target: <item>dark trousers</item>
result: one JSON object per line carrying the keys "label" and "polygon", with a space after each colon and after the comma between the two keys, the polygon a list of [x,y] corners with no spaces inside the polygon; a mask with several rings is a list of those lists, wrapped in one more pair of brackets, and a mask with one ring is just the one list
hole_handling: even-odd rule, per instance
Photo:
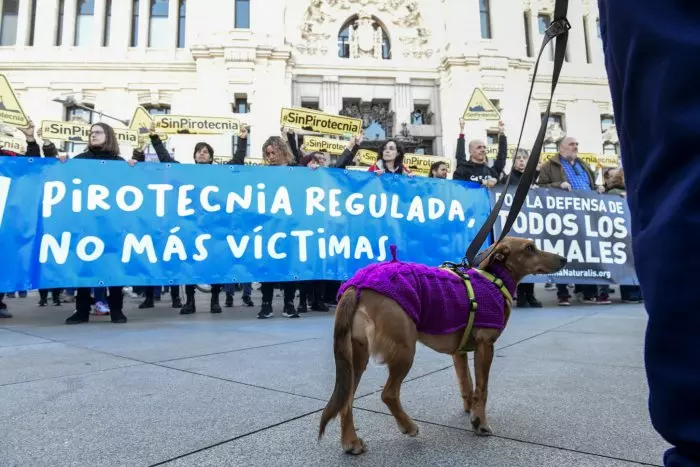
{"label": "dark trousers", "polygon": [[[155,297],[155,291],[156,287],[152,286],[147,286],[143,288],[144,292],[145,299],[148,300],[153,301]],[[179,286],[170,286],[170,294],[173,301],[179,299],[180,293]]]}
{"label": "dark trousers", "polygon": [[[186,285],[185,290],[186,296],[188,300],[194,299],[195,291],[196,290],[195,285]],[[212,297],[218,297],[222,289],[222,284],[211,284],[211,293]]]}
{"label": "dark trousers", "polygon": [[[583,294],[584,300],[589,300],[597,298],[597,285],[580,284],[576,284],[574,289],[574,293],[582,292]],[[557,284],[557,298],[570,298],[570,294],[568,288],[566,284]]]}
{"label": "dark trousers", "polygon": [[308,281],[302,281],[298,282],[299,290],[299,300],[300,304],[323,303],[326,290],[326,281],[322,280],[312,280]]}
{"label": "dark trousers", "polygon": [[697,142],[700,113],[700,60],[690,58],[700,56],[700,44],[696,35],[700,28],[700,13],[696,4],[681,0],[607,0],[599,2],[601,35],[627,186],[627,202],[632,220],[630,233],[635,265],[649,319],[645,339],[645,363],[649,388],[649,406],[652,425],[674,447],[665,454],[665,466],[683,467],[700,465],[700,370],[700,314],[697,303],[697,266],[700,262],[697,240],[700,235],[700,160]]}
{"label": "dark trousers", "polygon": [[620,288],[621,299],[624,301],[637,301],[642,299],[641,290],[639,286],[621,285]]}
{"label": "dark trousers", "polygon": [[[113,317],[123,312],[123,301],[122,286],[114,286],[108,288],[108,297],[107,301],[110,309],[110,313]],[[89,315],[93,301],[91,294],[91,288],[78,288],[76,291],[76,311],[80,314],[85,315]]]}
{"label": "dark trousers", "polygon": [[61,293],[63,289],[59,288],[56,288],[52,289],[39,289],[39,293],[40,297],[41,300],[46,301],[48,298],[49,291],[51,291],[53,301],[57,301],[60,300],[60,293]]}
{"label": "dark trousers", "polygon": [[[262,300],[263,304],[268,304],[272,302],[274,294],[276,283],[272,282],[262,283],[261,286]],[[284,295],[284,303],[293,303],[295,296],[297,282],[283,282],[282,287]]]}
{"label": "dark trousers", "polygon": [[518,299],[525,299],[526,297],[531,295],[534,296],[534,283],[520,283],[517,287],[517,295]]}

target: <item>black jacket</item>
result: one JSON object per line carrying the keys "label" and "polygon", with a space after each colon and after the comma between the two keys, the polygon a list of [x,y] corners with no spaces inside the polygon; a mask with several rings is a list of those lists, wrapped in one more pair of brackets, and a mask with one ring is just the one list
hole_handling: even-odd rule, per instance
{"label": "black jacket", "polygon": [[[522,177],[523,173],[516,170],[512,169],[510,174],[511,180],[509,187],[516,187],[520,181]],[[504,185],[508,177],[505,173],[502,178],[499,180],[499,184]],[[533,180],[533,185],[537,180],[539,175],[539,171],[536,171]]]}
{"label": "black jacket", "polygon": [[453,175],[453,179],[458,180],[470,181],[481,184],[484,179],[491,177],[498,180],[505,166],[507,155],[507,139],[505,135],[499,135],[499,143],[497,158],[491,168],[485,163],[482,165],[466,160],[465,141],[463,133],[458,139],[456,154],[456,158],[457,166]]}
{"label": "black jacket", "polygon": [[[339,168],[344,169],[351,164],[354,159],[359,148],[359,145],[355,145],[352,151],[346,148],[337,160],[335,164],[329,166],[329,168]],[[288,143],[291,149],[296,161],[288,166],[298,166],[302,157],[297,144],[296,134],[292,133],[287,133]]]}
{"label": "black jacket", "polygon": [[101,150],[96,148],[91,148],[80,154],[75,156],[74,159],[85,159],[100,160],[104,160],[125,161],[125,159],[118,155],[113,153]]}

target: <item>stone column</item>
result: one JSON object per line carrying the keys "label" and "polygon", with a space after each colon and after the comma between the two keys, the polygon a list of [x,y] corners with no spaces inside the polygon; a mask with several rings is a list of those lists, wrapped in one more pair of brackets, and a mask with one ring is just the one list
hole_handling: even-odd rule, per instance
{"label": "stone column", "polygon": [[103,46],[104,34],[105,33],[106,17],[107,10],[106,9],[106,0],[95,0],[94,14],[93,19],[93,29],[94,33],[93,40],[93,47],[99,47]]}
{"label": "stone column", "polygon": [[55,43],[58,27],[58,0],[44,0],[41,4],[42,8],[37,8],[36,15],[34,46],[43,48],[55,45]]}
{"label": "stone column", "polygon": [[19,0],[18,19],[16,41],[16,46],[23,47],[29,44],[30,38],[29,36],[30,32],[31,10],[31,0]]}
{"label": "stone column", "polygon": [[342,101],[340,93],[339,80],[339,76],[324,76],[321,88],[319,107],[322,111],[333,114],[338,114],[342,107]]}
{"label": "stone column", "polygon": [[179,13],[179,0],[169,0],[168,19],[168,32],[169,36],[168,45],[168,49],[174,52],[177,48],[178,44],[178,35]]}
{"label": "stone column", "polygon": [[146,0],[140,0],[139,3],[138,32],[138,41],[137,48],[144,49],[148,47],[148,36],[150,21],[150,1]]}
{"label": "stone column", "polygon": [[392,100],[392,109],[395,113],[393,134],[396,135],[402,130],[402,123],[411,124],[411,113],[413,109],[412,103],[410,81],[410,77],[400,77],[396,79],[396,83],[394,89],[394,97]]}
{"label": "stone column", "polygon": [[64,7],[62,39],[62,46],[74,46],[75,42],[76,24],[77,4],[77,0],[65,0]]}

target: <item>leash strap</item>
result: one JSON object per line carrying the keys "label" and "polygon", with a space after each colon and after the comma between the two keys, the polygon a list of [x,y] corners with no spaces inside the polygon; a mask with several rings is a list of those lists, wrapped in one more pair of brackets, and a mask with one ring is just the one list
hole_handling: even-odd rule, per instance
{"label": "leash strap", "polygon": [[[533,91],[540,60],[547,46],[556,37],[551,89],[548,105],[543,115],[540,129],[534,144],[526,167],[517,186],[514,198],[500,236],[493,245],[494,249],[509,232],[521,209],[534,178],[539,161],[549,118],[553,97],[564,61],[569,31],[571,26],[566,17],[568,9],[568,0],[556,0],[553,21],[545,32],[542,44],[533,71],[532,81],[525,112],[525,117],[527,115]],[[476,264],[474,261],[481,247],[488,237],[499,215],[505,196],[510,185],[512,169],[508,176],[502,192],[500,196],[486,221],[468,248],[461,264],[468,266],[478,266],[482,259],[478,257]],[[526,118],[524,117],[519,139],[513,157],[513,162],[519,151]]]}
{"label": "leash strap", "polygon": [[469,302],[467,325],[464,331],[458,348],[456,353],[466,354],[475,350],[473,345],[469,347],[468,342],[473,326],[478,305],[476,299],[469,275],[461,271],[461,265],[449,262],[441,264],[440,268],[448,270],[459,277],[464,281]]}

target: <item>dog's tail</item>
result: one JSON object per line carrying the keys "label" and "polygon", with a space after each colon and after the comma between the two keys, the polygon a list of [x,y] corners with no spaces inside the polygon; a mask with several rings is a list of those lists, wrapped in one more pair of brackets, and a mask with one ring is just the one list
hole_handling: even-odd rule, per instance
{"label": "dog's tail", "polygon": [[335,318],[334,333],[334,352],[336,371],[335,387],[329,401],[322,414],[318,439],[322,438],[329,421],[336,417],[346,404],[350,404],[354,386],[354,377],[352,343],[352,326],[357,307],[359,291],[350,286],[343,294],[337,306]]}

